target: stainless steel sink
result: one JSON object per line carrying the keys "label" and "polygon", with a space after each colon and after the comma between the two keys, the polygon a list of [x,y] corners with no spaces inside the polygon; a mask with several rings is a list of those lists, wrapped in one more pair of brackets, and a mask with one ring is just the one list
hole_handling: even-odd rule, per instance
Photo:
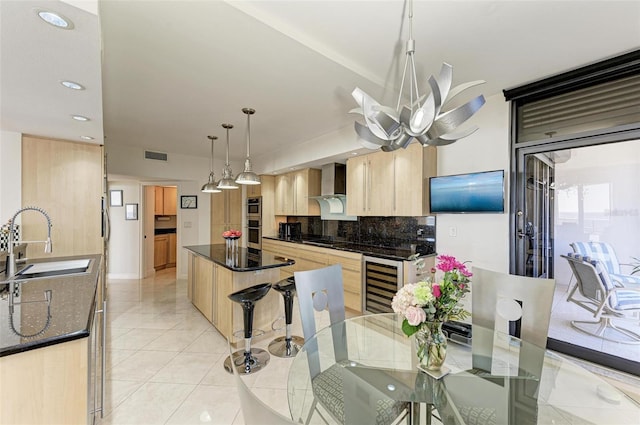
{"label": "stainless steel sink", "polygon": [[75,259],[73,260],[67,260],[42,262],[31,264],[26,267],[15,274],[15,279],[30,279],[50,277],[57,277],[87,273],[91,264],[92,259]]}

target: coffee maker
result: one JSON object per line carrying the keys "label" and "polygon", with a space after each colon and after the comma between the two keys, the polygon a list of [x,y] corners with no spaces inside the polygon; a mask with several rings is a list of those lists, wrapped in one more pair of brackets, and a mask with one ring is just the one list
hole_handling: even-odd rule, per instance
{"label": "coffee maker", "polygon": [[302,233],[301,230],[301,222],[293,222],[291,223],[279,223],[279,239],[283,240],[292,241],[300,241]]}

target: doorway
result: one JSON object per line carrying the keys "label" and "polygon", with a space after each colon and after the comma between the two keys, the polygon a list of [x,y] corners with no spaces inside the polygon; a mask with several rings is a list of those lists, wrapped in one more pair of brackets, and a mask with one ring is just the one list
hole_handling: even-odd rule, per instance
{"label": "doorway", "polygon": [[177,252],[177,186],[158,186],[144,185],[144,238],[142,259],[144,257],[143,268],[143,276],[148,277],[154,275],[156,271],[165,270],[164,275],[172,271],[176,274]]}
{"label": "doorway", "polygon": [[[640,369],[640,345],[627,342],[615,342],[607,339],[607,334],[596,336],[581,331],[572,325],[572,321],[593,320],[593,314],[568,299],[576,281],[566,259],[560,256],[574,251],[571,244],[591,242],[605,243],[613,249],[622,266],[622,272],[631,275],[640,258],[640,212],[640,139],[622,140],[615,143],[597,143],[597,138],[585,143],[584,139],[554,144],[551,151],[549,145],[518,150],[517,163],[522,172],[517,180],[516,198],[515,273],[528,276],[555,278],[556,288],[549,332],[549,348],[620,370],[637,374]],[[620,324],[640,334],[640,316],[632,320],[625,320]]]}

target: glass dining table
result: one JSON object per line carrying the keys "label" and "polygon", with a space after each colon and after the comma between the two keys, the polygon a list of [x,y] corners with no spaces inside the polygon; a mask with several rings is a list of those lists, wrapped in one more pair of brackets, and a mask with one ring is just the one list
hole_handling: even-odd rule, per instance
{"label": "glass dining table", "polygon": [[[438,380],[418,369],[413,339],[401,332],[402,317],[392,313],[358,316],[322,329],[306,342],[291,364],[287,386],[290,415],[296,422],[307,423],[380,424],[380,406],[392,404],[404,406],[402,414],[408,414],[410,423],[431,423],[432,411],[445,424],[495,423],[524,424],[640,424],[640,405],[603,379],[566,358],[542,348],[531,346],[512,336],[474,327],[473,336],[492,334],[492,350],[489,356],[474,353],[471,346],[449,341],[445,365],[451,372]],[[339,398],[327,398],[327,391],[319,386],[323,374],[331,375],[332,390]]]}

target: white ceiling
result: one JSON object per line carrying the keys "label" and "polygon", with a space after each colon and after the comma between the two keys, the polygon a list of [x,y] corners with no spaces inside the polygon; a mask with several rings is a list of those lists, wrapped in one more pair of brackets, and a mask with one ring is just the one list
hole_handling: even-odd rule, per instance
{"label": "white ceiling", "polygon": [[[231,160],[244,159],[246,119],[240,108],[249,106],[258,110],[251,120],[252,134],[251,157],[258,158],[351,125],[355,117],[347,112],[356,106],[349,93],[357,86],[387,104],[395,104],[404,60],[404,41],[409,35],[404,0],[386,1],[98,1],[103,50],[101,84],[97,17],[58,1],[1,1],[0,6],[2,28],[1,107],[2,129],[73,140],[86,133],[101,139],[102,109],[106,143],[207,157],[210,149],[206,135],[217,135],[224,144],[223,121],[236,125],[231,132]],[[505,89],[640,48],[640,1],[416,1],[414,8],[414,33],[418,73],[426,90],[426,77],[439,71],[443,60],[454,66],[454,84],[481,79],[488,82],[478,90],[488,97]],[[72,31],[58,30],[39,21],[31,9],[39,4],[59,11],[73,19],[77,28]],[[56,82],[67,77],[88,86],[82,93],[70,93]],[[91,123],[76,123],[68,118],[73,112],[92,116]],[[215,156],[220,158],[224,149],[219,145]]]}

